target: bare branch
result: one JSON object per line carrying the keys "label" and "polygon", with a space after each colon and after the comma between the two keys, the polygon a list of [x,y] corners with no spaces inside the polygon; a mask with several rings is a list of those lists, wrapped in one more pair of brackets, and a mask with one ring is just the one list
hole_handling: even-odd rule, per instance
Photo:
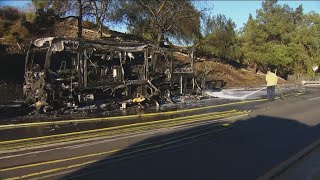
{"label": "bare branch", "polygon": [[151,12],[153,16],[156,17],[156,15],[153,11],[150,6],[146,5],[142,0],[139,0],[140,3],[149,10],[150,14]]}
{"label": "bare branch", "polygon": [[166,1],[163,1],[156,13],[158,15],[164,6]]}
{"label": "bare branch", "polygon": [[64,17],[58,17],[62,20],[72,18],[79,19],[79,16],[68,16]]}

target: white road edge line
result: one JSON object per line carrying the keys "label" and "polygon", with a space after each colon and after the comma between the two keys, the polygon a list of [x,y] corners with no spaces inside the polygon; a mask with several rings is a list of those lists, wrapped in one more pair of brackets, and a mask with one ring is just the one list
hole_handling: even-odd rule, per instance
{"label": "white road edge line", "polygon": [[307,99],[309,100],[313,100],[320,99],[320,97],[314,97],[316,98]]}

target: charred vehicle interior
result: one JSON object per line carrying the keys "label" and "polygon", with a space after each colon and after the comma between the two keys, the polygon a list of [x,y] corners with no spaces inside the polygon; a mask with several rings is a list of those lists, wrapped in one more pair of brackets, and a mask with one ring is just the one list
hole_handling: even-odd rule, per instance
{"label": "charred vehicle interior", "polygon": [[[120,105],[124,103],[139,103],[143,101],[167,101],[172,102],[171,95],[182,95],[186,93],[191,93],[202,88],[197,88],[194,74],[193,63],[193,50],[188,50],[165,48],[156,48],[150,44],[137,42],[128,42],[93,40],[48,37],[35,40],[30,46],[29,50],[26,57],[25,70],[25,80],[23,90],[25,103],[32,105],[38,108],[46,106],[57,107],[76,107],[81,104],[95,103],[99,102],[104,103],[116,103]],[[174,52],[182,53],[188,60],[184,63],[178,63],[174,59]]]}

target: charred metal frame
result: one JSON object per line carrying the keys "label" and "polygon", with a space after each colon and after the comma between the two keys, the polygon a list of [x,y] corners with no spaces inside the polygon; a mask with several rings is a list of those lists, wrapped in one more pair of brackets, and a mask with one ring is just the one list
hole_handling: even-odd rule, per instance
{"label": "charred metal frame", "polygon": [[[42,102],[41,105],[50,104],[56,106],[74,106],[80,103],[91,102],[98,100],[102,100],[107,103],[115,103],[132,102],[134,98],[143,97],[148,100],[164,97],[164,99],[169,100],[172,93],[177,90],[176,86],[180,83],[179,90],[179,94],[183,95],[186,91],[187,84],[191,85],[191,89],[195,88],[194,66],[193,49],[180,49],[156,48],[149,44],[134,42],[98,41],[79,39],[49,37],[36,40],[31,44],[26,57],[24,91],[25,103],[32,104]],[[189,68],[176,66],[173,57],[173,52],[187,52],[189,60]]]}

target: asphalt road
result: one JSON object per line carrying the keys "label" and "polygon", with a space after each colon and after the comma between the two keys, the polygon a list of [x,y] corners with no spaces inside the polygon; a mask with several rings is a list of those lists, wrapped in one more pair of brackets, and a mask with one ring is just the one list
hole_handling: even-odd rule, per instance
{"label": "asphalt road", "polygon": [[[62,144],[50,147],[44,147],[34,150],[28,150],[4,153],[0,154],[0,179],[10,178],[43,179],[152,179],[234,179],[243,179],[248,180],[262,177],[274,168],[320,138],[320,112],[318,107],[320,102],[320,88],[307,88],[305,93],[298,96],[291,96],[283,100],[277,100],[273,102],[264,102],[256,104],[253,111],[247,116],[240,118],[230,118],[223,121],[209,120],[192,124],[187,126],[150,131],[143,133],[109,139],[102,139],[72,144]],[[237,108],[241,109],[244,104],[240,104]]]}

